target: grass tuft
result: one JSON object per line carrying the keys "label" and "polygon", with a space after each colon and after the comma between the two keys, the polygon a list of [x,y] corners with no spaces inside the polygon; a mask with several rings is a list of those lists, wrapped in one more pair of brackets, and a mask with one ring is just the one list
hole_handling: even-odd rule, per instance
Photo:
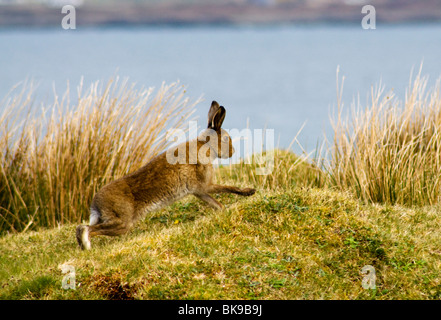
{"label": "grass tuft", "polygon": [[341,190],[349,190],[362,200],[372,202],[421,206],[439,203],[441,199],[441,107],[440,80],[432,89],[427,89],[427,78],[418,74],[410,84],[404,102],[394,97],[393,93],[383,94],[384,87],[373,88],[368,106],[364,108],[360,103],[352,108],[351,116],[343,119],[342,115],[343,105],[339,102],[337,116],[333,119],[334,133],[334,143],[329,153],[331,157],[330,165],[326,168],[330,176],[330,184]]}
{"label": "grass tuft", "polygon": [[39,109],[33,106],[32,86],[23,86],[22,91],[4,100],[0,108],[4,112],[0,117],[0,233],[33,230],[39,227],[55,227],[61,224],[79,222],[88,218],[90,201],[98,189],[110,181],[135,170],[147,162],[150,158],[163,151],[170,143],[166,138],[165,133],[168,128],[181,128],[185,130],[185,124],[192,112],[194,104],[185,97],[185,88],[177,83],[169,85],[164,84],[158,89],[136,89],[134,85],[118,79],[113,79],[105,83],[96,82],[86,89],[80,84],[77,90],[78,94],[77,100],[72,105],[69,100],[70,92],[69,87],[61,99],[55,95],[52,104]]}
{"label": "grass tuft", "polygon": [[[298,156],[289,150],[276,149],[253,155],[250,159],[242,160],[237,164],[233,164],[227,167],[223,170],[219,170],[217,178],[224,183],[235,181],[241,181],[245,185],[253,185],[258,186],[264,190],[282,190],[293,186],[314,187],[322,187],[325,185],[326,177],[323,170],[318,166],[310,162],[308,158],[304,156]],[[260,174],[267,172],[269,174]]]}

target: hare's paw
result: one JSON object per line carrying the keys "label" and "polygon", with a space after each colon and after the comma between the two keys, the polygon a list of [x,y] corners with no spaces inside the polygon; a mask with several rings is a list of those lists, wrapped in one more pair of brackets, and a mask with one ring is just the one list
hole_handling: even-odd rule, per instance
{"label": "hare's paw", "polygon": [[89,233],[88,226],[83,225],[79,225],[76,230],[76,237],[79,245],[82,250],[90,250],[91,246],[90,240],[89,237]]}
{"label": "hare's paw", "polygon": [[242,195],[246,196],[250,196],[254,194],[256,191],[255,189],[251,188],[245,188],[243,189],[242,190]]}

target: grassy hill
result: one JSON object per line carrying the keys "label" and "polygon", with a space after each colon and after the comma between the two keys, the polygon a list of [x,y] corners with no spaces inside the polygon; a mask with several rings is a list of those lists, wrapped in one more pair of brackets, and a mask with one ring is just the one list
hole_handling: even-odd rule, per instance
{"label": "grassy hill", "polygon": [[[367,205],[345,193],[322,189],[295,187],[285,187],[274,191],[260,189],[253,197],[245,198],[234,195],[217,196],[227,207],[221,213],[208,208],[195,198],[189,197],[145,219],[129,234],[118,238],[94,238],[91,251],[84,252],[79,249],[74,236],[75,224],[42,231],[0,237],[0,299],[437,299],[441,298],[441,250],[439,207],[404,208],[399,206]],[[60,268],[64,263],[76,268],[76,290],[62,288],[63,274]],[[367,265],[374,266],[376,274],[376,289],[363,289],[362,284],[362,268]],[[221,168],[221,175],[227,176],[227,168]],[[228,181],[239,185],[239,181]]]}

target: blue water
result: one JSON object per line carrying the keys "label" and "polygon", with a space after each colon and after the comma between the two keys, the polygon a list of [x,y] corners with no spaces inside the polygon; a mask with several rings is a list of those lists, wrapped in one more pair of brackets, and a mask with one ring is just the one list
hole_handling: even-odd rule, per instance
{"label": "blue water", "polygon": [[197,114],[204,125],[207,111],[211,100],[217,100],[228,109],[224,127],[241,129],[246,127],[248,122],[251,128],[271,128],[275,130],[276,145],[287,147],[303,124],[307,123],[298,138],[307,151],[313,150],[317,141],[322,140],[324,132],[330,136],[329,114],[336,102],[336,70],[340,65],[340,75],[345,77],[344,96],[345,105],[349,107],[353,99],[359,94],[364,102],[372,86],[382,81],[387,91],[392,88],[396,95],[403,97],[413,68],[417,71],[423,61],[423,74],[430,76],[429,87],[441,76],[441,25],[415,25],[385,26],[377,24],[377,30],[364,30],[359,25],[347,26],[212,27],[190,28],[140,28],[76,29],[4,30],[0,31],[0,98],[4,97],[12,86],[25,79],[32,79],[39,83],[36,100],[49,101],[54,87],[60,94],[64,92],[68,79],[71,87],[75,87],[83,76],[85,84],[108,79],[116,75],[146,87],[159,87],[163,81],[170,82],[178,80],[188,86],[187,95],[194,100],[203,95],[205,101],[198,105]]}

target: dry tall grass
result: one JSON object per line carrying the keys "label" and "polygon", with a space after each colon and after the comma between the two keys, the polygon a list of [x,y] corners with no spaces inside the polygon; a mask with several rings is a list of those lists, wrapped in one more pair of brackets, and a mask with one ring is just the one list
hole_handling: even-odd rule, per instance
{"label": "dry tall grass", "polygon": [[152,157],[165,149],[170,144],[165,138],[165,130],[172,127],[185,129],[186,121],[192,113],[194,104],[185,97],[185,88],[178,83],[167,85],[163,84],[158,90],[141,88],[137,89],[126,81],[116,79],[103,83],[95,82],[83,93],[83,84],[78,85],[78,99],[71,105],[69,87],[61,99],[55,95],[53,103],[42,110],[33,106],[33,94],[32,85],[23,85],[20,92],[16,89],[0,106],[3,113],[0,118],[0,232],[19,232],[39,226],[53,227],[68,222],[78,222],[88,217],[88,208],[94,193],[103,185],[115,178],[120,177],[138,168]]}
{"label": "dry tall grass", "polygon": [[409,205],[425,205],[441,202],[441,109],[440,80],[433,88],[427,89],[427,77],[421,77],[421,71],[410,83],[403,102],[394,97],[392,93],[384,94],[381,86],[372,89],[369,105],[365,108],[359,103],[353,106],[350,117],[342,118],[342,102],[338,101],[338,112],[333,122],[334,132],[334,144],[331,152],[331,162],[328,169],[330,174],[331,184],[343,190],[350,190],[365,201]]}
{"label": "dry tall grass", "polygon": [[[294,186],[319,187],[328,187],[351,192],[363,201],[413,206],[432,205],[441,201],[441,80],[438,80],[433,88],[427,88],[428,77],[421,77],[421,70],[414,78],[410,78],[409,86],[403,101],[395,97],[392,92],[385,93],[383,86],[373,87],[366,107],[359,101],[352,105],[351,113],[346,113],[341,99],[344,80],[340,81],[337,71],[337,113],[330,118],[334,131],[332,143],[323,142],[318,144],[316,153],[312,156],[305,153],[299,157],[288,150],[273,150],[263,155],[263,164],[259,164],[259,155],[254,155],[250,164],[242,162],[222,171],[219,179],[234,179],[242,181],[246,184],[269,190]],[[272,172],[267,175],[256,175],[257,170],[268,165],[268,159],[272,159]]]}

